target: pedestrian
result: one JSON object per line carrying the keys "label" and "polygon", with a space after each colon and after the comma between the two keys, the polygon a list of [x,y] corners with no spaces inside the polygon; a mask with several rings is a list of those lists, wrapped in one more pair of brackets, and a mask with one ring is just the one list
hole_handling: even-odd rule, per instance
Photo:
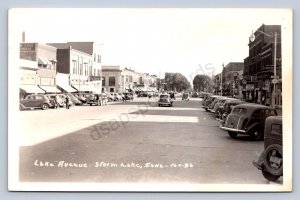
{"label": "pedestrian", "polygon": [[95,94],[96,98],[96,101],[98,106],[101,105],[99,98],[99,94]]}
{"label": "pedestrian", "polygon": [[69,105],[69,101],[70,101],[68,96],[67,95],[65,100],[66,104],[66,109],[69,109],[70,103]]}
{"label": "pedestrian", "polygon": [[57,109],[58,107],[58,98],[56,94],[53,99],[54,103],[54,108]]}

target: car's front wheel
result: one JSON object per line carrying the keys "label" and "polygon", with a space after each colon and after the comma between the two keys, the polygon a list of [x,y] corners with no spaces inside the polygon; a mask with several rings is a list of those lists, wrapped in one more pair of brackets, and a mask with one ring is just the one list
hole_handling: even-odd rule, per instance
{"label": "car's front wheel", "polygon": [[275,175],[274,175],[268,172],[263,169],[262,172],[263,176],[268,180],[271,181],[275,181],[281,176]]}
{"label": "car's front wheel", "polygon": [[258,141],[263,139],[263,134],[259,127],[255,128],[252,132],[251,137],[253,138],[253,140]]}
{"label": "car's front wheel", "polygon": [[228,131],[229,136],[233,138],[235,138],[237,135],[237,133],[232,131]]}
{"label": "car's front wheel", "polygon": [[267,171],[271,174],[275,176],[281,176],[283,173],[283,157],[282,146],[275,144],[273,144],[269,146],[265,151],[263,159],[264,166],[266,170]]}
{"label": "car's front wheel", "polygon": [[41,108],[43,109],[41,110],[45,110],[49,109],[49,105],[45,103],[43,104],[42,104]]}

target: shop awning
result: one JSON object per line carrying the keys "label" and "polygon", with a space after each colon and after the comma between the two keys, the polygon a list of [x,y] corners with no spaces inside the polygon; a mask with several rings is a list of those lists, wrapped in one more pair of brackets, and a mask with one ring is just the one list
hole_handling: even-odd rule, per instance
{"label": "shop awning", "polygon": [[67,92],[71,93],[72,92],[76,92],[78,91],[69,85],[67,84],[57,84],[58,86]]}
{"label": "shop awning", "polygon": [[46,92],[38,87],[39,86],[33,85],[21,85],[19,86],[21,90],[25,91],[25,93],[31,94],[44,93]]}
{"label": "shop awning", "polygon": [[92,85],[71,85],[79,91],[82,92],[95,92],[96,90],[96,88]]}
{"label": "shop awning", "polygon": [[51,61],[46,58],[40,57],[38,59],[38,64],[46,65],[53,64],[50,62]]}
{"label": "shop awning", "polygon": [[55,86],[38,86],[47,93],[61,93],[61,91]]}

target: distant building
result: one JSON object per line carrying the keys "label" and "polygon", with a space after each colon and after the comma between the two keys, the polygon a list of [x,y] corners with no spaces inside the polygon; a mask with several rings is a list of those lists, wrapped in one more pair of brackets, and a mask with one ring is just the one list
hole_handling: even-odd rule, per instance
{"label": "distant building", "polygon": [[134,91],[138,92],[143,91],[147,91],[152,92],[157,91],[157,76],[155,75],[151,75],[148,73],[140,73],[133,70],[132,69],[124,68],[121,73],[121,87],[122,91]]}
{"label": "distant building", "polygon": [[49,43],[49,45],[56,47],[58,50],[58,72],[64,74],[68,74],[70,84],[80,92],[86,92],[101,93],[102,88],[101,71],[101,46],[103,45],[93,42],[68,42],[66,43]]}
{"label": "distant building", "polygon": [[123,92],[121,86],[121,73],[120,66],[113,66],[103,65],[102,68],[102,92],[118,93]]}
{"label": "distant building", "polygon": [[229,96],[238,98],[242,98],[242,88],[240,84],[240,82],[242,79],[244,67],[244,63],[242,62],[230,62],[224,67],[223,68],[223,69],[220,76],[217,76],[221,79],[220,80],[222,79],[222,95],[225,96]]}
{"label": "distant building", "polygon": [[[281,25],[263,25],[254,33],[255,37],[255,41],[249,41],[249,56],[244,59],[244,80],[245,86],[243,92],[244,97],[247,101],[267,105],[282,106],[282,99],[281,94],[282,88],[281,77],[282,79],[281,70],[282,69],[281,62]],[[275,32],[277,32],[276,69],[276,76],[278,77],[274,77],[274,50],[275,52],[274,38]],[[272,80],[275,78],[276,80],[276,88],[274,92]]]}

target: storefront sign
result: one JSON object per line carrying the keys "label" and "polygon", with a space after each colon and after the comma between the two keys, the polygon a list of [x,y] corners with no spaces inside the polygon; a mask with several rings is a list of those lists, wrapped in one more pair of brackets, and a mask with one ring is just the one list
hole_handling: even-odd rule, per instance
{"label": "storefront sign", "polygon": [[21,43],[20,46],[20,51],[35,51],[36,49],[36,44],[34,43]]}
{"label": "storefront sign", "polygon": [[247,84],[246,86],[246,90],[254,90],[254,84]]}

